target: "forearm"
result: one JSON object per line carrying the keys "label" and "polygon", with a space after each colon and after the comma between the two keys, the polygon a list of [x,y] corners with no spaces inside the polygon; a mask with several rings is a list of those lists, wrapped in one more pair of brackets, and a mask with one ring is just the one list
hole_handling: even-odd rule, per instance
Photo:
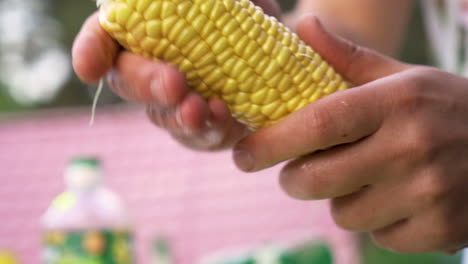
{"label": "forearm", "polygon": [[342,36],[355,42],[360,45],[366,46],[391,56],[398,55],[405,34],[413,3],[413,0],[394,0],[390,1],[386,0],[298,0],[295,10],[285,16],[284,20],[290,26],[294,28],[296,22],[302,15],[309,14],[313,14],[317,15],[328,29]]}

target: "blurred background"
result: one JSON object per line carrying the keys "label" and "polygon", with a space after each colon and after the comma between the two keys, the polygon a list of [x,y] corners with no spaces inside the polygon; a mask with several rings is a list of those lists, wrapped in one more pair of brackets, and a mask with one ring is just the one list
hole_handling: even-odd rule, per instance
{"label": "blurred background", "polygon": [[[437,254],[413,255],[399,255],[375,247],[365,235],[357,236],[334,229],[327,215],[326,205],[316,205],[312,215],[301,215],[312,207],[307,204],[289,200],[277,187],[269,172],[239,184],[239,175],[231,165],[227,156],[198,155],[180,148],[166,136],[149,125],[138,107],[125,105],[106,89],[100,99],[96,126],[91,129],[86,126],[95,87],[89,87],[78,80],[72,71],[70,53],[72,42],[85,18],[97,9],[94,1],[26,0],[0,0],[0,147],[0,173],[3,184],[0,188],[0,214],[5,222],[0,228],[0,263],[14,263],[1,255],[12,255],[17,263],[37,263],[41,255],[40,217],[54,197],[65,189],[62,179],[63,171],[70,158],[81,155],[97,155],[104,161],[108,182],[122,197],[135,221],[136,237],[136,252],[141,263],[171,263],[167,262],[151,262],[152,242],[158,236],[168,236],[176,256],[176,263],[194,263],[194,258],[200,258],[222,248],[236,247],[259,241],[280,239],[301,229],[307,229],[328,238],[337,263],[425,263],[458,263],[460,255],[448,256]],[[430,62],[419,6],[413,18],[401,59],[408,62],[426,64]],[[282,0],[281,5],[286,10],[295,5],[293,0]],[[271,190],[271,197],[257,193],[259,188]],[[206,181],[200,184],[191,177],[200,177]],[[277,219],[269,225],[262,224],[269,219]],[[129,140],[127,135],[139,135]],[[229,237],[220,240],[219,235]],[[277,208],[286,208],[281,213]]]}

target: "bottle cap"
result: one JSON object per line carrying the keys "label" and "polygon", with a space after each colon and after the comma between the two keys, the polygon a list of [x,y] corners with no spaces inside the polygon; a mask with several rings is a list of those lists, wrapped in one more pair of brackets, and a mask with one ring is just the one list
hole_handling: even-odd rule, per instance
{"label": "bottle cap", "polygon": [[87,190],[92,188],[100,184],[101,180],[101,165],[99,159],[92,157],[78,157],[71,160],[68,165],[65,172],[65,181],[69,188],[76,190]]}
{"label": "bottle cap", "polygon": [[98,168],[100,167],[100,162],[98,158],[90,157],[79,157],[71,160],[70,163],[73,166],[82,166]]}

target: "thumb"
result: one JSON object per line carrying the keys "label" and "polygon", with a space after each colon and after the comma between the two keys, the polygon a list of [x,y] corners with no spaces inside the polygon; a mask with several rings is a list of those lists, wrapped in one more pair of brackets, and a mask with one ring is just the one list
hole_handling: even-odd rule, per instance
{"label": "thumb", "polygon": [[298,33],[302,40],[309,45],[340,74],[348,81],[355,85],[361,85],[392,74],[402,71],[408,67],[408,65],[378,53],[375,51],[355,44],[349,41],[332,34],[325,30],[317,17],[311,15],[302,18],[298,24],[297,29]]}

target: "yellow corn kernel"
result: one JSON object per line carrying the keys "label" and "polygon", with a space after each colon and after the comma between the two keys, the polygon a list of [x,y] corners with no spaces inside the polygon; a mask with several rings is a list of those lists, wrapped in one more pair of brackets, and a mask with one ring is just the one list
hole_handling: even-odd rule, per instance
{"label": "yellow corn kernel", "polygon": [[100,5],[100,21],[103,28],[125,48],[131,51],[173,64],[186,74],[189,87],[207,98],[214,97],[222,98],[226,102],[235,118],[254,129],[274,124],[289,114],[322,97],[339,90],[350,87],[334,69],[291,31],[274,18],[265,14],[249,0],[97,0]]}

